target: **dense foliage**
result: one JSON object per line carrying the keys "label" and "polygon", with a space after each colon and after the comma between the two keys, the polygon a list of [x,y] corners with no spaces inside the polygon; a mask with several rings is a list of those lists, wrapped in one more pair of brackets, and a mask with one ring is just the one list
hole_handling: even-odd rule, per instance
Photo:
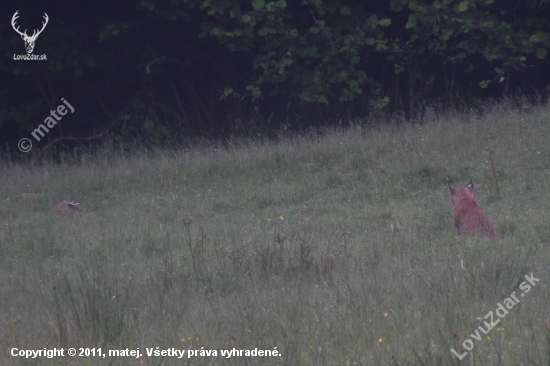
{"label": "dense foliage", "polygon": [[182,0],[160,1],[139,0],[133,4],[116,4],[105,1],[44,9],[33,6],[9,7],[9,16],[19,10],[18,24],[30,30],[38,27],[45,11],[51,22],[37,40],[34,54],[47,54],[47,61],[13,60],[25,51],[21,38],[5,20],[1,29],[6,61],[1,63],[5,81],[0,88],[0,132],[12,143],[35,129],[65,97],[75,108],[75,115],[60,121],[46,138],[51,144],[66,139],[94,139],[111,134],[159,139],[179,133],[185,136],[208,135],[218,136],[229,133],[264,133],[281,128],[299,128],[345,117],[383,116],[402,111],[410,118],[419,118],[437,104],[452,107],[468,104],[473,98],[492,97],[518,92],[540,92],[546,89],[550,69],[548,65],[550,42],[550,0],[429,0],[392,0],[383,5],[357,0],[246,1],[234,0]]}

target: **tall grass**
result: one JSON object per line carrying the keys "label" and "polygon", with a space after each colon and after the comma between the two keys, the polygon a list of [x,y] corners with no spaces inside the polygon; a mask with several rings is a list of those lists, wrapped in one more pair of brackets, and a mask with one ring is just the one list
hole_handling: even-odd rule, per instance
{"label": "tall grass", "polygon": [[[188,149],[120,152],[107,147],[92,154],[66,155],[58,162],[12,164],[4,161],[0,167],[0,364],[7,365],[27,364],[28,360],[10,356],[11,349],[75,348],[140,349],[144,356],[115,358],[73,357],[34,360],[39,365],[129,365],[222,364],[221,349],[278,349],[282,357],[234,357],[228,363],[242,365],[459,365],[450,348],[462,353],[462,346],[486,315],[514,291],[520,300],[490,333],[477,342],[461,364],[482,365],[548,365],[545,319],[549,317],[550,207],[550,147],[548,143],[550,112],[549,106],[518,108],[501,104],[476,115],[442,116],[424,124],[403,124],[373,128],[357,124],[353,128],[282,137],[278,142],[238,141],[226,145],[198,144]],[[475,196],[501,236],[496,242],[484,237],[455,237],[447,181],[460,188],[474,178]],[[145,348],[218,350],[218,357],[194,357],[183,361],[173,357],[146,357]],[[84,214],[56,215],[55,204],[60,200],[80,201]],[[540,281],[522,298],[519,286],[531,272]],[[501,196],[496,195],[486,139],[489,139]],[[522,121],[523,157],[518,128],[518,119]],[[35,198],[23,198],[24,193],[40,194]],[[524,178],[529,173],[529,190]]]}

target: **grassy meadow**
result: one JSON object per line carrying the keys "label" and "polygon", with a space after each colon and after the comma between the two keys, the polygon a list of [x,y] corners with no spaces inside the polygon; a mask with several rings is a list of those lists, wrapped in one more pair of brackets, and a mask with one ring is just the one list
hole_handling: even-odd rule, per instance
{"label": "grassy meadow", "polygon": [[[126,151],[105,146],[92,153],[65,154],[61,161],[12,163],[7,157],[0,162],[0,365],[457,365],[549,365],[550,332],[545,323],[550,315],[550,106],[488,106],[483,113],[431,118],[420,124],[405,123],[372,127],[358,123],[349,129],[307,133],[269,142],[245,140],[222,144],[198,143],[188,148]],[[473,177],[476,199],[499,233],[498,242],[482,236],[455,236],[447,179],[454,187],[465,187]],[[14,347],[22,351],[68,347],[109,350],[140,349],[142,357],[68,357],[28,359],[10,356]],[[268,357],[221,356],[221,349],[278,351],[280,355]],[[197,351],[193,357],[147,356],[146,349],[171,349]],[[56,214],[56,203],[62,200],[79,201],[83,214]],[[515,291],[519,301],[500,319],[495,310]],[[477,331],[490,311],[498,323],[487,334]],[[527,292],[518,287],[530,273],[540,281]],[[460,362],[451,350],[464,354],[463,343],[471,349]],[[496,172],[500,197],[496,190],[492,162]]]}

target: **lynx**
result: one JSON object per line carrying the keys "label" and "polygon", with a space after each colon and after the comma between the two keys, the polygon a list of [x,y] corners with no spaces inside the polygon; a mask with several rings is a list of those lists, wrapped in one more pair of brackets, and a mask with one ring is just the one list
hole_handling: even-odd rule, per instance
{"label": "lynx", "polygon": [[494,227],[490,221],[482,212],[478,203],[473,197],[474,186],[472,180],[466,188],[455,188],[449,185],[453,205],[454,221],[455,230],[457,234],[460,234],[466,230],[468,232],[472,235],[482,232],[484,232],[493,238],[498,240],[498,235]]}

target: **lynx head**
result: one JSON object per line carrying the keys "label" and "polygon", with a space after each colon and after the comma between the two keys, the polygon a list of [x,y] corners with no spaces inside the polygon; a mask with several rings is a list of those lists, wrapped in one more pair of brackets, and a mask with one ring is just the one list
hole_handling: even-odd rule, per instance
{"label": "lynx head", "polygon": [[471,181],[466,188],[455,188],[449,184],[449,187],[452,200],[453,206],[461,199],[466,197],[473,198],[473,195],[474,187],[472,179]]}

